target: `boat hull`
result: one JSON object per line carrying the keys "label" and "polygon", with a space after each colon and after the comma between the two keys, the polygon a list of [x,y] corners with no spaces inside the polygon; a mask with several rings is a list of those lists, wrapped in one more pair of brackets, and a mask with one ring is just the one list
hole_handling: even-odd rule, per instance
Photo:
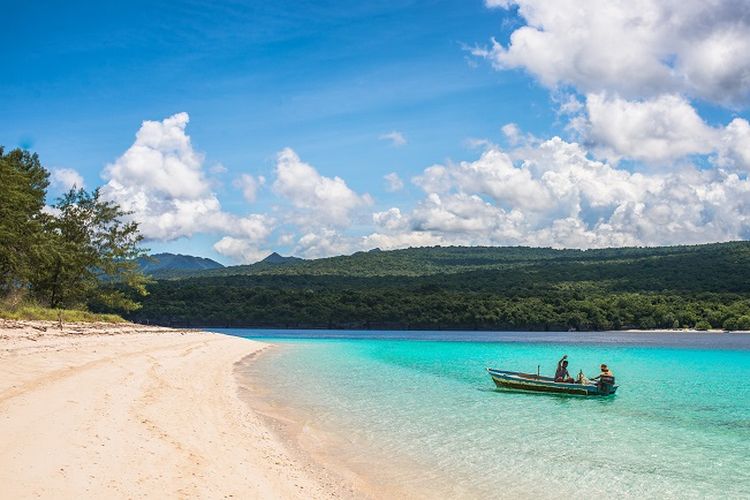
{"label": "boat hull", "polygon": [[553,378],[518,372],[512,372],[492,369],[488,367],[488,372],[498,388],[508,390],[525,392],[559,394],[581,396],[609,396],[615,394],[618,387],[617,385],[609,386],[603,386],[593,383],[573,383],[555,382]]}

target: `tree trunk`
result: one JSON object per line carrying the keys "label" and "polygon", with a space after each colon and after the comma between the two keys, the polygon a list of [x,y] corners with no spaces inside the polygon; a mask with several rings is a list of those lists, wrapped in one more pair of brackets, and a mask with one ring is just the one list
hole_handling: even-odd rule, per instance
{"label": "tree trunk", "polygon": [[61,271],[61,260],[58,258],[56,261],[54,275],[53,273],[52,288],[52,293],[50,303],[50,308],[56,308],[60,299],[59,294],[59,279]]}

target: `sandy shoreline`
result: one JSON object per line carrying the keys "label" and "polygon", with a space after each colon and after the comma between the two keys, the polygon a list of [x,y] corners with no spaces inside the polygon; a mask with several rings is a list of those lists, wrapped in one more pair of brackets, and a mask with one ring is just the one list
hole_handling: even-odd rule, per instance
{"label": "sandy shoreline", "polygon": [[62,331],[52,322],[21,322],[0,320],[0,480],[3,498],[131,498],[135,497],[184,498],[339,498],[354,495],[349,486],[303,459],[274,433],[257,413],[240,399],[234,372],[235,364],[261,351],[267,344],[218,334],[133,325],[65,325]]}
{"label": "sandy shoreline", "polygon": [[[251,360],[246,358],[236,364],[235,372],[240,390],[240,396],[296,457],[328,482],[337,481],[346,486],[343,494],[357,498],[395,498],[416,500],[438,498],[480,498],[479,493],[457,488],[448,482],[423,484],[413,478],[421,478],[425,466],[400,456],[379,454],[376,450],[363,447],[344,429],[322,425],[312,410],[288,401],[268,389],[274,385],[267,380],[268,375]],[[288,346],[272,344],[259,356],[270,357],[270,362]]]}

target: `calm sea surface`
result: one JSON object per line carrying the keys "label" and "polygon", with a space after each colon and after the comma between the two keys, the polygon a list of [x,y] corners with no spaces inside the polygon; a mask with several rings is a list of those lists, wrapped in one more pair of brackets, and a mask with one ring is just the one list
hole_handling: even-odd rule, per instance
{"label": "calm sea surface", "polygon": [[[368,473],[383,481],[395,481],[407,488],[458,497],[489,496],[505,498],[590,498],[601,495],[618,498],[750,498],[750,334],[607,333],[378,332],[241,330],[215,330],[219,332],[280,343],[279,349],[252,362],[253,375],[262,378],[274,401],[296,411],[314,427],[335,432],[342,460],[363,467],[380,464]],[[541,363],[542,373],[551,374],[560,356],[568,353],[572,375],[580,369],[592,377],[601,361],[610,364],[621,387],[614,398],[592,399],[496,391],[484,367],[534,372]]]}

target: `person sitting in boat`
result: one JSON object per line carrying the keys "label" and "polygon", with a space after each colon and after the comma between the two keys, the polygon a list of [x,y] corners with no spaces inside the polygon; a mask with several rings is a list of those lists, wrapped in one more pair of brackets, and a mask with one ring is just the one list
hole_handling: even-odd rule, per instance
{"label": "person sitting in boat", "polygon": [[604,385],[605,384],[611,386],[615,385],[615,378],[612,372],[611,372],[606,364],[601,364],[600,368],[602,372],[597,376],[592,378],[591,380],[597,380],[600,385]]}
{"label": "person sitting in boat", "polygon": [[568,363],[567,359],[567,355],[564,355],[557,364],[557,368],[555,374],[555,382],[562,382],[573,383],[574,379],[570,375],[567,369]]}

